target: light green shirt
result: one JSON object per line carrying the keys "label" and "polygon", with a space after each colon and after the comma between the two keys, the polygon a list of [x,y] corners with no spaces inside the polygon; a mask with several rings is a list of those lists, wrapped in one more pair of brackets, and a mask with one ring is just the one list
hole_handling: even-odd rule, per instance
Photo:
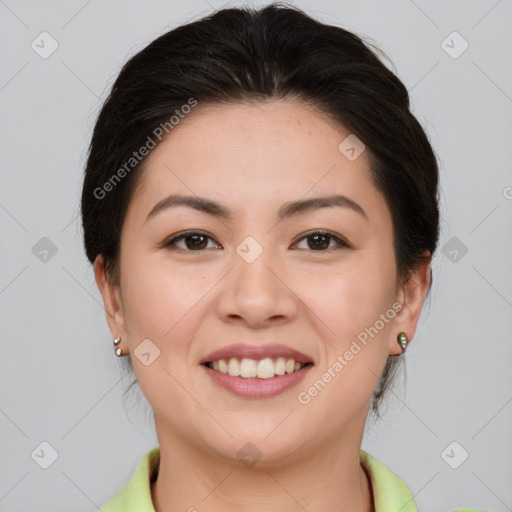
{"label": "light green shirt", "polygon": [[[403,481],[383,464],[364,451],[360,449],[360,461],[369,476],[374,498],[375,512],[418,512],[410,491]],[[160,456],[160,447],[155,447],[146,453],[136,468],[134,473],[128,484],[100,509],[100,512],[155,512],[152,501],[150,484],[155,480],[159,466]],[[466,508],[457,508],[450,512],[486,512],[481,510]]]}

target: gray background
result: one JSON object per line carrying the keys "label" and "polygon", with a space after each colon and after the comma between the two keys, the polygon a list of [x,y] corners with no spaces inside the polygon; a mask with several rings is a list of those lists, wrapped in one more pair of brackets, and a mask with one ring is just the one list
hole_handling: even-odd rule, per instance
{"label": "gray background", "polygon": [[[0,512],[95,511],[127,483],[140,459],[157,441],[151,421],[145,421],[145,399],[123,402],[122,393],[128,383],[114,354],[100,295],[83,252],[78,208],[86,150],[98,110],[124,61],[164,31],[225,5],[225,1],[28,1],[0,0],[1,63],[0,68],[1,153],[0,220],[3,240],[0,255],[1,358],[0,375]],[[318,18],[370,37],[388,54],[412,96],[413,111],[427,131],[441,162],[443,216],[440,249],[433,262],[434,282],[430,308],[427,303],[416,335],[406,354],[407,378],[399,377],[384,420],[368,430],[362,446],[407,481],[420,510],[447,511],[462,504],[494,511],[512,511],[512,271],[512,131],[512,1],[313,1],[293,2]],[[58,49],[45,59],[31,47],[33,40],[39,51],[52,49],[45,31],[58,43]],[[470,46],[460,56],[452,57],[464,47],[462,39],[446,38],[456,30]],[[59,456],[46,470],[39,465],[51,462],[51,448],[40,444],[47,441]],[[461,465],[464,449],[470,455]]]}

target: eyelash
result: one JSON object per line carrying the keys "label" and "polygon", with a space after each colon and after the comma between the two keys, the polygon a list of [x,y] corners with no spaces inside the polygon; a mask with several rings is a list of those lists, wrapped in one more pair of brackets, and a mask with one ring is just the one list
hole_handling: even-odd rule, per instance
{"label": "eyelash", "polygon": [[[296,243],[315,235],[319,235],[327,237],[337,243],[338,247],[318,250],[308,249],[312,252],[327,252],[334,249],[337,250],[345,248],[350,248],[350,246],[347,242],[330,232],[322,230],[318,230],[309,233],[300,238]],[[189,231],[170,239],[164,243],[164,247],[171,249],[179,249],[188,252],[203,252],[205,249],[192,250],[175,246],[176,242],[193,235],[199,235],[214,240],[211,236],[204,232],[200,231]]]}

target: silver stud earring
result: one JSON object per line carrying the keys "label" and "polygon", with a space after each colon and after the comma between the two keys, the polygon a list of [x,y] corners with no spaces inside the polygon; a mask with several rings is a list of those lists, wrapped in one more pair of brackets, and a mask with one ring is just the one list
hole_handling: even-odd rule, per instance
{"label": "silver stud earring", "polygon": [[[116,356],[121,357],[122,355],[122,350],[119,346],[115,351]],[[121,339],[122,338],[118,337],[113,340],[114,347],[115,346],[116,346],[120,343]]]}
{"label": "silver stud earring", "polygon": [[400,345],[402,349],[402,353],[404,353],[406,349],[407,343],[408,345],[408,340],[407,336],[405,332],[400,332],[397,337],[397,341],[399,345]]}

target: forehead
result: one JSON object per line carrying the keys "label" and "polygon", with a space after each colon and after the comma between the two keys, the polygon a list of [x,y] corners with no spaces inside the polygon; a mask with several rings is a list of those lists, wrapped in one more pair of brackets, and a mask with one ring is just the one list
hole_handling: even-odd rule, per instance
{"label": "forehead", "polygon": [[147,214],[154,204],[170,193],[179,193],[213,198],[223,203],[232,204],[235,210],[253,209],[252,213],[261,213],[262,208],[278,208],[284,201],[337,193],[345,195],[362,205],[369,214],[384,222],[390,218],[384,199],[373,183],[366,149],[355,159],[347,158],[345,141],[353,145],[353,136],[344,126],[306,104],[296,100],[275,100],[261,103],[198,105],[191,114],[187,115],[145,159],[131,207],[140,215]]}

